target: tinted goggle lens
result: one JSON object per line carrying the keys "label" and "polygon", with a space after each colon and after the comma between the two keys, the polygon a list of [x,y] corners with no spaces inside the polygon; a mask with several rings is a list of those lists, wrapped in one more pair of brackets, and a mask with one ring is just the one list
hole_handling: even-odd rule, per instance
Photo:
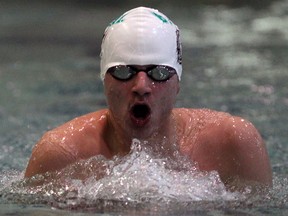
{"label": "tinted goggle lens", "polygon": [[171,78],[176,72],[174,68],[167,66],[160,65],[151,67],[149,69],[145,70],[140,70],[133,67],[131,66],[120,65],[109,68],[106,73],[110,73],[114,78],[125,81],[125,80],[129,80],[131,78],[136,74],[141,71],[144,71],[152,80],[157,81],[165,81]]}

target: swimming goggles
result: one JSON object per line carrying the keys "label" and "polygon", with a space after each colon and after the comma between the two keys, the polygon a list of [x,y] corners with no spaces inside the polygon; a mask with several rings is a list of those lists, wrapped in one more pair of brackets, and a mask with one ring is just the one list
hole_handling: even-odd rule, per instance
{"label": "swimming goggles", "polygon": [[176,75],[176,70],[173,68],[168,66],[160,65],[154,65],[145,69],[139,69],[130,65],[118,65],[116,66],[110,67],[107,71],[107,73],[109,73],[116,79],[124,81],[128,81],[130,79],[139,72],[145,72],[149,78],[150,78],[155,81],[159,82],[166,81],[171,78],[175,73]]}

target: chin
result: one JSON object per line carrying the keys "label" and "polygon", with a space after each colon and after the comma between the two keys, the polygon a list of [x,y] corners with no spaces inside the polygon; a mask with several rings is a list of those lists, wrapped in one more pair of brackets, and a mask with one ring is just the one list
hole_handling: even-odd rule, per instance
{"label": "chin", "polygon": [[155,131],[153,130],[150,129],[152,128],[147,129],[141,128],[134,128],[129,132],[132,132],[131,137],[134,138],[142,140],[148,140],[152,138],[155,133]]}

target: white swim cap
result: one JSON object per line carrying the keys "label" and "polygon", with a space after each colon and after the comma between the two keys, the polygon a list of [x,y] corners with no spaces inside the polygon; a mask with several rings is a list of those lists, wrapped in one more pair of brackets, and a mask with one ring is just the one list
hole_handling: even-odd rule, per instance
{"label": "white swim cap", "polygon": [[143,7],[138,7],[127,12],[111,23],[106,29],[103,38],[101,48],[101,55],[100,53],[101,60],[100,64],[101,70],[101,79],[104,80],[106,71],[111,67],[118,65],[166,65],[172,67],[176,70],[179,81],[182,73],[182,50],[179,35],[179,31],[177,26],[163,14],[154,9]]}

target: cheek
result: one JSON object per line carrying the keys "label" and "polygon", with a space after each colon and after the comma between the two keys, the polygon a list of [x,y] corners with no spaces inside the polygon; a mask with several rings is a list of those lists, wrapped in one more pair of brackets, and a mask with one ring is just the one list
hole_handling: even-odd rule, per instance
{"label": "cheek", "polygon": [[162,97],[164,101],[162,102],[174,103],[176,100],[177,94],[178,96],[179,89],[178,85],[170,85],[163,89],[162,89],[161,93],[162,91]]}
{"label": "cheek", "polygon": [[166,88],[161,91],[158,91],[158,93],[162,92],[161,93],[158,98],[159,103],[157,104],[160,106],[161,110],[171,110],[174,106],[176,101],[177,93],[178,95],[178,90],[176,88],[170,87],[172,88]]}
{"label": "cheek", "polygon": [[161,99],[161,105],[162,105],[164,109],[170,109],[174,107],[176,101],[176,97],[174,93],[171,92],[171,94],[164,96]]}
{"label": "cheek", "polygon": [[128,102],[127,102],[129,91],[128,93],[128,89],[124,84],[118,85],[118,83],[114,83],[110,84],[109,82],[109,84],[105,86],[105,90],[106,100],[109,107],[110,108],[114,110],[120,110],[121,108],[126,106]]}
{"label": "cheek", "polygon": [[108,87],[106,90],[106,96],[109,98],[114,97],[112,98],[116,98],[120,96],[120,90],[119,92],[116,88],[115,90],[115,87]]}
{"label": "cheek", "polygon": [[109,105],[110,103],[111,102],[112,102],[119,97],[120,97],[121,91],[119,91],[119,88],[118,88],[110,77],[106,77],[106,79],[104,81],[104,88],[106,99],[108,102]]}
{"label": "cheek", "polygon": [[112,87],[108,89],[107,88],[105,93],[106,95],[106,100],[108,101],[108,105],[111,106],[118,103],[119,105],[119,102],[123,100],[122,92],[117,89]]}

